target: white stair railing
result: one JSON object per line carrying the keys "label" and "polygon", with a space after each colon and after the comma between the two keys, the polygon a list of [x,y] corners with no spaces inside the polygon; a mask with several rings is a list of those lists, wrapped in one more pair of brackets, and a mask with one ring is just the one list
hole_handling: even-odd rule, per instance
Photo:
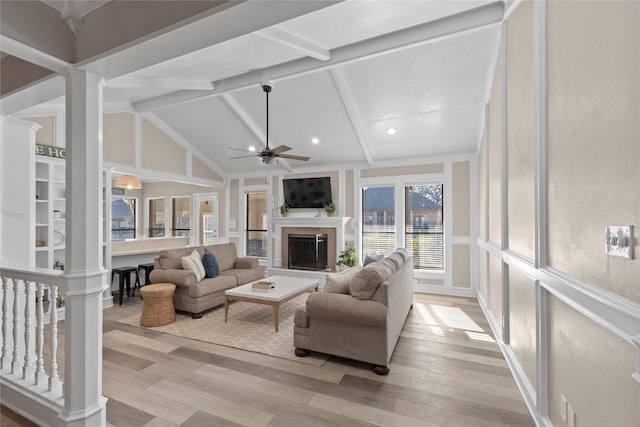
{"label": "white stair railing", "polygon": [[[46,425],[59,425],[58,419],[65,406],[64,388],[58,372],[58,309],[56,302],[57,296],[66,294],[66,279],[60,271],[48,270],[33,271],[17,269],[0,268],[0,277],[2,281],[1,305],[2,309],[2,340],[0,360],[0,382],[2,389],[3,403],[30,419]],[[45,310],[45,295],[48,295],[49,307]],[[48,353],[45,348],[47,337],[50,345]],[[21,408],[29,408],[29,413],[25,413]]]}

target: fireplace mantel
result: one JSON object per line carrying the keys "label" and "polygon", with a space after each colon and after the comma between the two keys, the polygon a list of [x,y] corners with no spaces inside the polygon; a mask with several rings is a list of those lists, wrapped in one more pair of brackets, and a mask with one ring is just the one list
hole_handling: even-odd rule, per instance
{"label": "fireplace mantel", "polygon": [[344,229],[345,224],[352,218],[348,217],[274,217],[270,219],[276,227],[313,227],[336,228],[340,228]]}
{"label": "fireplace mantel", "polygon": [[273,263],[273,267],[282,267],[282,232],[283,228],[330,228],[335,229],[336,239],[336,256],[344,248],[345,242],[345,226],[352,217],[312,217],[291,216],[287,217],[272,217],[271,221],[275,228],[273,235],[275,243]]}

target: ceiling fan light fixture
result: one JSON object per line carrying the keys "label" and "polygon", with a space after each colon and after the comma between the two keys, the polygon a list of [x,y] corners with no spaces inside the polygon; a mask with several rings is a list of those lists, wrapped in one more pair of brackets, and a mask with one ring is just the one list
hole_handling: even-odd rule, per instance
{"label": "ceiling fan light fixture", "polygon": [[134,189],[142,189],[142,184],[140,179],[132,175],[127,174],[123,174],[116,178],[114,184],[115,188]]}
{"label": "ceiling fan light fixture", "polygon": [[[264,140],[266,147],[259,152],[257,154],[263,164],[271,165],[272,164],[277,164],[277,158],[289,159],[303,161],[308,161],[310,157],[287,154],[283,153],[292,149],[285,145],[280,145],[271,149],[269,142],[269,94],[273,88],[269,83],[262,86],[266,96],[266,131]],[[256,150],[255,146],[250,146],[248,149],[249,152],[255,152]],[[252,154],[230,158],[234,159],[246,157],[252,157]],[[229,149],[241,151],[246,151],[244,150],[228,147]]]}

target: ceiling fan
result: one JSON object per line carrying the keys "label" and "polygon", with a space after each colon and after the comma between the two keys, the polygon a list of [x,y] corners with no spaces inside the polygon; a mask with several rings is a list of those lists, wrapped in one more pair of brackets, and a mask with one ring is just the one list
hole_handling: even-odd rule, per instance
{"label": "ceiling fan", "polygon": [[[283,153],[292,149],[292,148],[285,145],[281,145],[274,148],[269,148],[269,94],[272,89],[272,85],[268,84],[264,84],[262,87],[266,95],[266,148],[256,154],[247,155],[234,157],[230,157],[230,159],[235,159],[256,156],[260,157],[264,164],[270,164],[274,163],[275,159],[279,157],[288,159],[304,161],[308,161],[310,158],[305,156],[301,156],[286,154],[281,154]],[[248,151],[229,147],[229,149],[239,151]]]}

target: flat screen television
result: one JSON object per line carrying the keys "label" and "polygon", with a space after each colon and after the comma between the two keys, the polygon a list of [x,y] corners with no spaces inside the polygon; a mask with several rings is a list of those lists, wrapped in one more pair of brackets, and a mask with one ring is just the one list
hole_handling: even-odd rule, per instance
{"label": "flat screen television", "polygon": [[332,201],[330,177],[318,177],[316,178],[284,179],[283,184],[284,202],[291,208],[323,208],[325,204]]}

